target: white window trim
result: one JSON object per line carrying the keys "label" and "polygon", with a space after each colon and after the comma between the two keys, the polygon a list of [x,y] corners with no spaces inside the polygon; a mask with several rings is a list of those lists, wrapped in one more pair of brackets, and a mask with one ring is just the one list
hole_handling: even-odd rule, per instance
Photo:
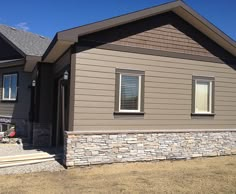
{"label": "white window trim", "polygon": [[[141,112],[141,82],[142,76],[138,74],[128,73],[120,73],[120,77],[119,90],[119,112]],[[121,109],[121,89],[122,75],[136,76],[139,77],[139,85],[138,100],[138,109],[136,110],[127,110]]]}
{"label": "white window trim", "polygon": [[[212,80],[200,79],[196,79],[195,82],[195,100],[194,105],[195,103],[195,107],[194,110],[195,108],[195,113],[198,114],[212,114],[212,96],[213,90],[212,85],[213,81]],[[202,81],[209,82],[209,91],[210,89],[209,96],[209,108],[208,106],[209,111],[197,111],[196,104],[197,89],[196,85],[197,87],[197,83],[198,81]]]}
{"label": "white window trim", "polygon": [[2,91],[3,89],[2,96],[2,100],[7,101],[16,101],[17,97],[18,87],[16,87],[16,98],[11,98],[11,87],[9,87],[9,98],[5,98],[4,95],[5,97],[5,88],[4,87],[5,83],[4,85],[5,79],[4,78],[6,77],[10,77],[15,75],[18,80],[18,74],[16,73],[12,73],[14,74],[7,74],[3,75],[3,85],[2,88],[3,88]]}

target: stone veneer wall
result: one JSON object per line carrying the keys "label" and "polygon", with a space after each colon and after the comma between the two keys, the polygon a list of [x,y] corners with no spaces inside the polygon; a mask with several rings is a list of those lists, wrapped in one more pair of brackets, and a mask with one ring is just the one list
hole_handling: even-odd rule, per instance
{"label": "stone veneer wall", "polygon": [[155,160],[178,159],[187,159],[205,156],[216,156],[236,154],[236,131],[225,131],[221,132],[184,132],[178,133],[174,132],[168,133],[154,133],[116,134],[100,134],[96,135],[84,134],[78,134],[71,132],[66,133],[65,144],[65,153],[64,164],[69,167],[78,165],[79,166],[85,165],[100,164],[120,162],[150,161]]}

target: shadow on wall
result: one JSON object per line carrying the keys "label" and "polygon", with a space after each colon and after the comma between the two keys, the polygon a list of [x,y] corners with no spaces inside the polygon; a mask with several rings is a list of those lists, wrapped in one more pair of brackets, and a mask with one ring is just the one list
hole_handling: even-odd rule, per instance
{"label": "shadow on wall", "polygon": [[[17,101],[13,102],[4,102],[0,100],[0,122],[10,123],[14,123],[16,126],[16,136],[21,138],[16,142],[21,145],[23,149],[23,152],[19,151],[20,152],[15,155],[25,153],[23,154],[34,153],[42,153],[44,152],[50,154],[54,154],[59,155],[55,158],[58,162],[62,162],[60,155],[63,151],[63,147],[58,147],[56,148],[50,147],[51,137],[52,136],[44,135],[45,130],[51,129],[51,126],[35,123],[33,127],[30,121],[31,95],[31,86],[32,74],[30,73],[23,72],[23,67],[16,67],[12,68],[5,68],[0,69],[0,97],[2,100],[2,75],[5,74],[18,73],[18,88]],[[37,139],[38,142],[37,145],[32,145],[28,138],[30,135],[30,131],[34,126],[34,139]],[[16,140],[12,140],[14,141],[11,141],[12,143]]]}

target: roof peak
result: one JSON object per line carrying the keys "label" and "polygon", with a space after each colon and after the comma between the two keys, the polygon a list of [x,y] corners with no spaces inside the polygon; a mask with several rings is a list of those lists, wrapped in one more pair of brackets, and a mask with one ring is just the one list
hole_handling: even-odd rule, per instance
{"label": "roof peak", "polygon": [[1,26],[9,29],[10,29],[14,31],[17,31],[23,33],[30,34],[34,36],[37,36],[41,38],[51,40],[51,39],[42,35],[28,31],[22,29],[12,26],[4,24],[0,24],[0,28]]}
{"label": "roof peak", "polygon": [[4,39],[10,44],[20,51],[22,55],[37,56],[42,56],[47,48],[51,41],[50,39],[45,37],[41,35],[30,32],[15,28],[15,27],[4,25],[6,24],[0,24],[0,36]]}

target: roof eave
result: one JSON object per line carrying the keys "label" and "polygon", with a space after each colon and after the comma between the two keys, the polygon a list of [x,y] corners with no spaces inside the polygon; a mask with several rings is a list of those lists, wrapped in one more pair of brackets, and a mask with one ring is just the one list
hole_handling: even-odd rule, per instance
{"label": "roof eave", "polygon": [[235,56],[236,56],[236,43],[233,39],[228,36],[205,18],[200,15],[184,3],[181,0],[180,3],[181,6],[179,6],[173,9],[173,11],[183,19],[189,23],[200,31],[214,41],[225,49],[229,52]]}
{"label": "roof eave", "polygon": [[40,56],[33,56],[27,55],[25,59],[25,62],[24,71],[28,72],[32,72],[38,62],[42,61],[42,57]]}
{"label": "roof eave", "polygon": [[45,53],[42,58],[42,61],[47,63],[51,63],[55,62],[57,58],[63,54],[65,50],[66,50],[77,41],[72,41],[60,38],[58,38],[58,32],[53,39],[53,40],[47,49]]}
{"label": "roof eave", "polygon": [[[236,57],[236,42],[229,37],[215,26],[203,17],[201,16],[188,6],[181,1],[176,1],[172,2],[158,6],[143,10],[113,18],[99,22],[62,31],[57,33],[52,42],[43,56],[43,60],[46,62],[53,62],[67,49],[72,45],[77,42],[79,37],[117,26],[132,22],[160,14],[170,11],[174,12],[207,36],[225,49]],[[58,54],[54,49],[59,49]]]}
{"label": "roof eave", "polygon": [[10,67],[21,66],[25,64],[25,59],[23,58],[19,59],[6,60],[0,61],[0,68],[5,68]]}
{"label": "roof eave", "polygon": [[78,37],[89,34],[104,30],[121,25],[139,20],[159,14],[170,11],[177,7],[181,5],[181,1],[177,1],[169,3],[168,3],[157,6],[150,8],[144,10],[138,11],[120,16],[108,19],[103,21],[97,22],[79,27],[59,32],[58,33],[58,39],[67,40],[67,41],[76,42],[78,41]]}
{"label": "roof eave", "polygon": [[[56,49],[57,48],[62,48],[60,44],[64,44],[64,51],[70,47],[72,45],[78,41],[78,38],[84,35],[97,32],[103,30],[117,26],[127,23],[133,22],[144,18],[153,16],[160,13],[172,10],[173,8],[178,7],[180,3],[179,1],[174,1],[176,2],[167,3],[165,4],[140,11],[135,11],[137,12],[127,14],[109,19],[91,24],[62,31],[58,32],[53,39],[51,43],[43,56],[43,61],[53,63],[56,59],[57,58],[52,59],[53,54],[51,54],[52,50]],[[56,57],[58,57],[64,52],[58,52],[58,53]],[[59,42],[59,47],[58,45]]]}
{"label": "roof eave", "polygon": [[26,55],[26,53],[25,53],[19,48],[11,41],[3,34],[0,32],[0,37],[4,40],[10,45],[23,57],[27,56]]}

